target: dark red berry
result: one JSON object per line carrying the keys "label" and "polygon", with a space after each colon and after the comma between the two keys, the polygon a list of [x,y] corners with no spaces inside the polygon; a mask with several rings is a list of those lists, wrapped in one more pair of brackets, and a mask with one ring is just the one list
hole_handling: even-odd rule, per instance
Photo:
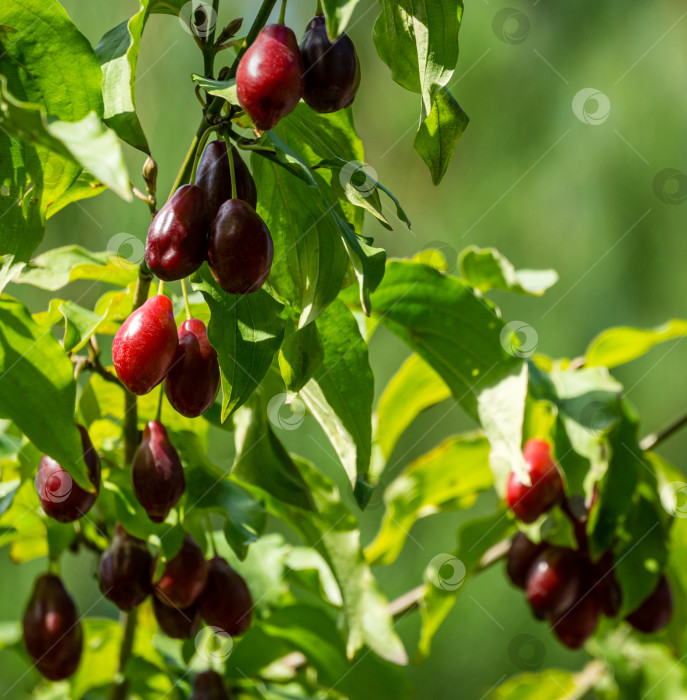
{"label": "dark red berry", "polygon": [[124,611],[129,611],[143,602],[152,591],[151,573],[152,559],[145,542],[131,535],[118,523],[115,528],[113,541],[101,557],[99,567],[99,584],[101,592],[120,609]]}
{"label": "dark red berry", "polygon": [[24,644],[36,667],[43,676],[53,681],[63,680],[73,675],[77,668],[81,657],[83,641],[82,628],[74,601],[66,590],[60,578],[53,574],[43,574],[37,579],[23,619],[23,632]]}
{"label": "dark red berry", "polygon": [[86,465],[90,481],[96,487],[96,492],[89,492],[81,488],[71,476],[58,462],[46,455],[41,458],[35,481],[35,486],[45,513],[50,517],[63,523],[72,522],[78,519],[88,512],[96,501],[100,485],[101,467],[100,459],[85,428],[79,425],[83,451],[83,459]]}
{"label": "dark red berry", "polygon": [[223,558],[216,556],[208,562],[208,575],[206,587],[200,599],[200,606],[202,617],[208,625],[222,630],[233,637],[243,634],[250,625],[252,615],[253,603],[250,592],[244,580]]}
{"label": "dark red berry", "polygon": [[119,378],[128,389],[135,394],[142,395],[149,392],[160,383],[171,367],[177,348],[178,338],[171,300],[164,295],[157,295],[150,298],[123,323],[114,338],[112,348],[113,362]]}
{"label": "dark red berry", "polygon": [[537,544],[530,541],[522,532],[518,532],[513,538],[507,559],[506,570],[509,577],[513,584],[519,588],[525,589],[527,584],[527,576],[532,565],[537,557],[546,549],[547,545],[543,543]]}
{"label": "dark red berry", "polygon": [[223,681],[220,675],[216,672],[212,670],[207,670],[197,675],[193,687],[193,691],[190,700],[229,700],[229,696],[227,692]]}
{"label": "dark red berry", "polygon": [[208,251],[208,260],[211,271],[220,286],[228,293],[242,295],[257,291],[267,279],[270,273],[273,257],[273,242],[269,231],[264,222],[248,204],[238,199],[231,199],[223,204],[211,227]]}
{"label": "dark red berry", "polygon": [[561,613],[572,605],[578,596],[581,587],[582,567],[580,557],[572,550],[555,547],[549,547],[533,562],[527,577],[526,593],[528,602],[535,616],[540,619],[548,619]]}
{"label": "dark red berry", "polygon": [[608,617],[616,617],[620,611],[622,600],[622,596],[620,586],[614,572],[614,561],[611,552],[606,552],[596,564],[590,565],[591,569],[591,586],[595,592],[599,601],[602,613]]}
{"label": "dark red berry", "polygon": [[200,548],[190,535],[186,535],[182,547],[175,557],[167,562],[161,577],[154,585],[154,591],[159,600],[166,605],[183,609],[193,605],[202,593],[205,587],[208,575],[208,565]]}
{"label": "dark red berry", "polygon": [[[214,220],[222,204],[232,198],[231,175],[230,165],[225,141],[220,139],[210,142],[204,152],[197,171],[196,184],[206,193],[207,207],[210,223]],[[254,180],[247,166],[236,149],[232,147],[237,194],[237,198],[247,202],[254,210],[257,205],[257,192]]]}
{"label": "dark red berry", "polygon": [[311,108],[320,113],[328,113],[337,111],[350,105],[354,99],[360,83],[360,67],[354,45],[350,38],[344,33],[332,43],[328,37],[325,16],[319,14],[309,22],[300,45],[304,68],[305,84],[303,99]]}
{"label": "dark red berry", "polygon": [[271,24],[262,29],[253,43],[241,59],[236,76],[237,93],[240,104],[252,120],[257,128],[262,131],[271,129],[284,117],[294,109],[302,96],[304,87],[303,66],[297,41],[292,30],[282,25]]}
{"label": "dark red berry", "polygon": [[207,208],[205,192],[199,187],[192,185],[182,185],[155,216],[149,229],[146,243],[145,256],[146,262],[154,274],[162,280],[171,281],[183,279],[198,269],[204,261],[210,220]]}
{"label": "dark red berry", "polygon": [[643,633],[650,634],[657,632],[667,626],[673,615],[673,595],[666,576],[662,575],[655,589],[634,612],[627,616],[627,620],[634,628]]}
{"label": "dark red berry", "polygon": [[597,596],[587,593],[580,597],[567,609],[552,619],[551,623],[552,629],[560,641],[567,647],[571,649],[579,649],[594,632],[601,614],[601,608]]}
{"label": "dark red berry", "polygon": [[562,477],[558,467],[552,458],[549,444],[539,439],[531,439],[525,444],[524,455],[527,471],[530,477],[531,485],[527,485],[521,482],[515,472],[511,472],[507,485],[506,502],[517,518],[526,523],[533,522],[563,498],[564,488]]}
{"label": "dark red berry", "polygon": [[180,608],[172,607],[163,603],[154,595],[153,600],[154,613],[160,629],[169,637],[175,639],[189,639],[195,637],[200,628],[202,620],[198,605],[194,604],[186,608]]}
{"label": "dark red berry", "polygon": [[201,320],[192,319],[183,322],[179,329],[179,344],[172,368],[164,380],[164,387],[167,398],[176,411],[187,417],[198,417],[213,404],[219,388],[220,374],[217,353],[209,342],[205,325]]}
{"label": "dark red berry", "polygon": [[166,429],[159,421],[150,421],[145,428],[142,441],[134,457],[132,471],[132,478],[135,496],[153,522],[163,522],[184,493],[186,488],[183,468],[177,452],[170,441]]}

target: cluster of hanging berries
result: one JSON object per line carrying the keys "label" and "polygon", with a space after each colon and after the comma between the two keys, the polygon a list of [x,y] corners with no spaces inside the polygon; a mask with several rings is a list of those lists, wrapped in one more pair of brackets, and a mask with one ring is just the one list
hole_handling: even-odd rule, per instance
{"label": "cluster of hanging berries", "polygon": [[[204,149],[193,184],[181,186],[155,216],[147,235],[145,259],[152,272],[162,281],[184,280],[206,261],[217,282],[228,294],[242,295],[258,291],[270,274],[274,248],[269,230],[256,212],[257,192],[252,175],[236,149],[222,140],[215,140]],[[160,578],[154,582],[155,563],[145,542],[131,535],[118,522],[112,542],[100,559],[99,583],[102,593],[123,611],[130,611],[153,594],[153,609],[161,631],[175,639],[194,638],[202,622],[230,636],[242,635],[250,624],[254,604],[245,581],[221,556],[206,561],[201,547],[187,534],[178,555],[167,562]],[[302,99],[318,113],[331,113],[352,104],[361,78],[355,47],[345,33],[334,42],[328,39],[324,16],[317,16],[307,26],[300,48],[291,29],[278,24],[265,27],[242,58],[237,71],[237,92],[241,105],[259,131],[270,129]],[[113,365],[122,384],[135,395],[144,395],[163,382],[166,397],[175,410],[187,417],[199,417],[213,404],[220,386],[219,362],[202,320],[186,319],[177,329],[171,299],[159,293],[150,298],[123,323],[113,340]],[[24,643],[38,670],[50,681],[71,677],[79,665],[83,644],[83,632],[76,606],[59,576],[48,572],[37,579],[23,621]],[[132,463],[132,484],[137,499],[152,522],[162,523],[186,491],[183,465],[163,425],[157,420],[148,423]],[[55,460],[46,455],[40,461],[35,486],[46,515],[67,524],[84,516],[97,500],[101,478],[101,462],[84,426],[78,426],[92,492],[82,489]],[[221,677],[212,670],[197,675],[191,700],[221,700],[228,697]]]}
{"label": "cluster of hanging berries", "polygon": [[[505,500],[513,514],[524,523],[532,523],[558,503],[573,523],[578,549],[554,546],[543,542],[535,544],[520,531],[513,539],[507,561],[507,574],[514,585],[524,590],[532,612],[537,619],[548,621],[555,635],[568,648],[579,649],[593,633],[601,616],[616,617],[621,610],[621,591],[614,573],[614,559],[609,550],[596,562],[590,558],[586,529],[589,510],[576,515],[570,500],[566,499],[563,479],[559,467],[552,458],[550,445],[543,440],[533,439],[526,443],[523,454],[531,485],[524,484],[514,472],[510,473]],[[652,593],[626,619],[637,630],[644,633],[654,633],[666,626],[672,617],[673,603],[669,584],[664,574]]]}
{"label": "cluster of hanging berries", "polygon": [[[144,602],[149,595],[153,594],[153,609],[160,628],[167,636],[176,639],[191,639],[197,634],[203,621],[215,631],[235,637],[244,633],[250,625],[253,607],[252,597],[245,581],[222,557],[215,556],[207,562],[197,543],[187,534],[179,553],[166,563],[161,577],[154,583],[155,562],[148,550],[145,542],[131,535],[118,523],[115,528],[113,541],[101,558],[99,568],[100,591],[121,610],[129,611]],[[23,619],[23,633],[25,646],[40,673],[51,681],[62,680],[74,674],[80,662],[83,645],[83,632],[77,608],[59,576],[48,572],[37,579]]]}

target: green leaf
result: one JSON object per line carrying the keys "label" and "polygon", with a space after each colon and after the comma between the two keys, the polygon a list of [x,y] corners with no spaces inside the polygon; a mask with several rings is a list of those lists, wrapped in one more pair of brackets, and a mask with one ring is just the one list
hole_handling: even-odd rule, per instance
{"label": "green leaf", "polygon": [[199,272],[194,274],[192,281],[194,289],[202,292],[211,312],[208,334],[209,340],[218,353],[223,393],[222,410],[223,421],[247,400],[265,376],[281,344],[285,323],[280,315],[283,307],[263,290],[244,296],[229,295],[220,289],[205,264]]}
{"label": "green leaf", "polygon": [[[575,674],[569,671],[555,669],[551,669],[538,673],[525,673],[517,675],[509,679],[487,695],[488,700],[582,700],[597,682],[604,668],[602,662],[597,661],[589,672]],[[595,672],[590,672],[593,667]]]}
{"label": "green leaf", "polygon": [[370,462],[372,426],[371,421],[374,386],[374,378],[369,363],[367,346],[361,335],[355,318],[342,301],[337,300],[318,318],[316,325],[324,350],[324,360],[314,376],[303,388],[300,394],[312,414],[320,424],[336,451],[352,485],[356,484],[358,477],[366,481]]}
{"label": "green leaf", "polygon": [[374,540],[365,550],[367,561],[373,565],[388,565],[394,562],[401,552],[412,526],[419,519],[439,512],[467,508],[473,505],[479,493],[492,488],[493,479],[489,465],[489,443],[484,436],[473,434],[449,438],[436,448],[415,460],[385,489],[384,499],[386,509],[379,532]]}
{"label": "green leaf", "polygon": [[39,325],[50,327],[63,322],[65,331],[62,344],[66,352],[75,352],[82,348],[97,331],[100,324],[104,321],[103,317],[70,301],[55,298],[50,301],[49,309],[45,312],[36,314],[32,317]]}
{"label": "green leaf", "polygon": [[528,387],[528,367],[524,363],[519,367],[514,368],[511,374],[481,391],[478,397],[478,410],[480,422],[491,446],[490,463],[494,478],[494,486],[500,497],[504,498],[508,478],[511,471],[515,471],[521,478],[528,478],[522,450],[523,427]]}
{"label": "green leaf", "polygon": [[311,378],[315,372],[322,364],[324,357],[324,349],[318,333],[316,324],[310,324],[301,329],[297,330],[286,338],[279,352],[278,360],[280,371],[288,392],[299,392]]}
{"label": "green leaf", "polygon": [[434,185],[438,185],[445,175],[454,153],[455,145],[466,129],[469,123],[469,118],[448,89],[443,86],[434,99],[430,112],[419,127],[414,142],[414,148],[428,166]]}
{"label": "green leaf", "polygon": [[207,78],[196,74],[192,74],[192,80],[209,94],[220,97],[231,104],[236,106],[240,105],[237,95],[236,80],[221,81]]}
{"label": "green leaf", "polygon": [[[313,547],[322,554],[332,570],[341,590],[348,629],[347,654],[350,660],[365,643],[378,655],[392,663],[404,664],[408,661],[403,645],[394,630],[387,603],[364,559],[360,544],[360,533],[356,518],[342,502],[336,487],[309,463],[297,458],[296,463],[312,494],[317,511],[305,517],[302,512],[277,499],[267,498],[268,510],[287,523],[299,533],[306,545]],[[261,462],[262,469],[266,469],[266,462]]]}
{"label": "green leaf", "polygon": [[323,0],[322,4],[327,23],[327,28],[328,34],[331,38],[335,38],[341,35],[345,30],[349,23],[356,6],[360,0]]}
{"label": "green leaf", "polygon": [[91,112],[78,121],[70,122],[49,118],[42,106],[17,99],[9,92],[7,82],[4,76],[0,77],[0,125],[9,132],[15,134],[25,143],[46,148],[62,158],[72,161],[89,172],[109,187],[125,201],[133,201],[128,174],[121,149],[115,133],[103,125],[101,119],[95,112]]}
{"label": "green leaf", "polygon": [[470,246],[461,253],[460,260],[461,277],[471,286],[483,293],[492,290],[508,291],[523,294],[539,296],[556,283],[558,276],[554,270],[515,270],[514,266],[500,252],[493,248],[481,249],[476,246]]}
{"label": "green leaf", "polygon": [[418,355],[413,353],[406,360],[384,389],[377,406],[376,415],[376,442],[385,461],[389,459],[400,437],[420,413],[442,402],[451,396],[450,389],[437,373]]}
{"label": "green leaf", "polygon": [[263,159],[253,159],[253,169],[259,193],[258,212],[268,226],[274,242],[274,260],[269,281],[278,295],[300,314],[299,327],[303,327],[315,319],[337,296],[341,288],[348,263],[346,251],[340,239],[338,230],[329,216],[323,216],[323,202],[317,191],[289,175],[286,171]]}
{"label": "green leaf", "polygon": [[659,344],[666,341],[687,336],[687,321],[679,319],[674,319],[653,330],[644,330],[635,328],[623,327],[614,328],[604,331],[593,340],[587,349],[585,359],[586,366],[604,366],[608,368],[613,368],[632,361],[642,356]]}
{"label": "green leaf", "polygon": [[441,583],[440,580],[428,583],[420,609],[422,620],[422,628],[415,661],[419,661],[429,656],[432,640],[439,627],[455,604],[456,596],[464,587],[466,582],[477,570],[481,559],[490,548],[511,534],[516,529],[512,521],[502,509],[487,518],[471,521],[462,526],[458,534],[458,548],[455,555],[445,555],[444,564],[458,560],[465,568],[465,578],[459,586],[452,585],[442,588],[435,583]]}
{"label": "green leaf", "polygon": [[436,185],[443,176],[453,153],[454,144],[466,128],[468,119],[446,87],[452,77],[458,56],[458,37],[463,11],[463,0],[380,0],[382,11],[374,26],[374,41],[379,56],[391,69],[393,79],[407,90],[422,94],[421,119],[414,146],[416,150],[429,166],[433,181]]}
{"label": "green leaf", "polygon": [[314,506],[311,494],[298,468],[275,435],[270,426],[263,406],[259,402],[257,408],[245,406],[235,414],[234,420],[236,427],[235,435],[237,456],[232,473],[236,479],[297,508],[312,510]]}
{"label": "green leaf", "polygon": [[650,491],[651,499],[641,492],[632,503],[627,517],[621,527],[619,535],[620,542],[614,546],[615,573],[622,592],[622,606],[621,615],[628,614],[637,608],[653,591],[668,559],[667,540],[667,533],[662,523],[665,514],[654,500],[655,494]]}
{"label": "green leaf", "polygon": [[25,307],[18,301],[4,297],[0,301],[0,415],[13,421],[17,426],[38,449],[54,458],[72,475],[79,485],[89,490],[93,488],[89,481],[79,433],[74,422],[76,387],[71,363],[56,339],[33,321]]}
{"label": "green leaf", "polygon": [[135,89],[138,57],[143,30],[148,17],[148,0],[143,0],[141,9],[136,14],[105,33],[95,48],[95,52],[100,62],[103,79],[104,119],[106,124],[115,131],[120,138],[146,154],[150,154],[149,146],[136,112],[135,101]]}
{"label": "green leaf", "polygon": [[177,441],[177,448],[186,470],[186,514],[201,515],[205,512],[217,513],[225,519],[224,533],[229,544],[241,560],[245,559],[249,545],[256,541],[265,530],[266,522],[266,514],[262,504],[243,489],[229,480],[229,471],[224,472],[210,463],[204,455],[204,450],[192,434],[187,434],[186,438]]}
{"label": "green leaf", "polygon": [[71,693],[74,698],[82,698],[90,689],[111,684],[117,671],[122,634],[121,628],[116,620],[100,618],[85,618],[82,622],[84,637],[84,651],[82,659],[76,674],[70,680]]}
{"label": "green leaf", "polygon": [[80,246],[70,245],[48,251],[36,257],[25,268],[16,282],[30,285],[54,292],[77,280],[91,280],[123,287],[135,281],[137,276],[137,266],[124,263],[110,253],[93,253]]}
{"label": "green leaf", "polygon": [[[338,186],[343,189],[344,195],[350,203],[367,211],[380,221],[385,228],[391,231],[392,227],[382,212],[378,189],[384,191],[395,205],[397,217],[410,228],[410,221],[396,197],[370,174],[368,166],[360,161],[348,161],[344,158],[334,157],[320,161],[313,169],[328,169],[337,174]],[[332,183],[336,191],[337,179],[333,179]]]}
{"label": "green leaf", "polygon": [[75,202],[96,196],[106,191],[107,187],[96,178],[88,173],[81,172],[75,181],[74,180],[67,190],[54,201],[48,205],[47,218],[49,219],[68,205]]}
{"label": "green leaf", "polygon": [[[456,278],[442,274],[432,267],[418,263],[392,260],[387,266],[384,279],[371,298],[375,318],[397,335],[425,360],[442,378],[450,388],[455,399],[473,416],[477,416],[476,399],[480,392],[519,369],[521,360],[508,354],[501,343],[503,323],[482,300],[478,299],[469,287]],[[355,303],[347,289],[343,296],[348,303]]]}

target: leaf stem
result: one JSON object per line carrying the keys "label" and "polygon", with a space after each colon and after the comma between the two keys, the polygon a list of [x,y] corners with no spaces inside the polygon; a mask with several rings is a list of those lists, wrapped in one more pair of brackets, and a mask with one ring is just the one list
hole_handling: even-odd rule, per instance
{"label": "leaf stem", "polygon": [[118,669],[116,678],[110,693],[109,700],[126,700],[129,682],[125,674],[125,667],[132,653],[136,629],[138,610],[135,608],[128,613],[122,613],[120,620],[124,629]]}
{"label": "leaf stem", "polygon": [[282,0],[278,23],[282,25],[285,23],[285,16],[286,12],[287,0]]}
{"label": "leaf stem", "polygon": [[191,320],[192,316],[190,308],[186,283],[186,279],[182,279],[181,282],[182,294],[183,296],[187,320]]}
{"label": "leaf stem", "polygon": [[652,433],[641,439],[639,444],[641,449],[644,451],[648,451],[652,450],[665,440],[687,425],[687,415],[684,415],[662,430]]}
{"label": "leaf stem", "polygon": [[209,514],[205,513],[204,517],[208,535],[210,542],[212,551],[214,556],[218,556],[218,554],[214,537],[214,533],[210,519]]}

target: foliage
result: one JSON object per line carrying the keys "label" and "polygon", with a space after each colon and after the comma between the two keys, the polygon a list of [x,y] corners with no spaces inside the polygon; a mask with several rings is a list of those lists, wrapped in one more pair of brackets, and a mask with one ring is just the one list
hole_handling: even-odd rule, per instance
{"label": "foliage", "polygon": [[[405,698],[411,693],[402,666],[430,655],[433,638],[467,580],[480,574],[490,550],[522,528],[532,540],[566,544],[572,539],[570,523],[555,509],[529,526],[519,525],[498,505],[486,519],[469,514],[481,494],[494,492],[502,499],[509,471],[523,472],[522,445],[533,436],[550,440],[571,496],[595,501],[585,530],[594,559],[611,550],[626,615],[644,600],[667,568],[679,612],[666,632],[650,642],[641,641],[619,620],[600,629],[587,648],[596,659],[577,673],[556,670],[510,678],[491,696],[522,699],[580,697],[594,687],[603,699],[651,694],[662,673],[684,695],[684,655],[687,584],[678,565],[687,544],[684,523],[666,490],[680,475],[640,439],[638,416],[609,370],[638,358],[662,342],[686,335],[687,321],[676,319],[654,330],[615,328],[602,333],[576,361],[533,354],[525,328],[506,323],[489,292],[541,295],[558,279],[553,271],[517,270],[499,251],[471,246],[461,254],[458,273],[417,260],[390,260],[362,231],[366,212],[390,229],[387,196],[402,227],[411,224],[396,197],[361,169],[365,153],[350,108],[321,116],[302,103],[273,130],[257,134],[237,101],[233,68],[213,78],[214,46],[196,36],[209,70],[192,78],[207,102],[190,157],[181,167],[177,186],[189,181],[198,144],[210,126],[232,140],[250,161],[259,196],[257,209],[274,239],[274,262],[268,283],[255,294],[235,297],[222,291],[205,264],[191,279],[194,316],[207,320],[209,339],[219,358],[222,397],[202,418],[183,418],[165,402],[160,416],[185,466],[187,493],[163,524],[151,523],[135,497],[130,475],[131,440],[157,412],[157,393],[139,398],[136,412],[99,352],[133,310],[151,294],[148,269],[133,269],[115,256],[70,245],[35,255],[49,217],[69,204],[106,191],[134,200],[120,141],[150,156],[150,146],[136,111],[135,89],[139,49],[150,14],[178,15],[186,3],[142,0],[138,13],[107,32],[94,49],[57,2],[4,0],[0,16],[0,185],[8,191],[0,199],[0,290],[23,284],[61,294],[34,314],[6,291],[0,299],[0,532],[16,563],[47,556],[54,564],[67,549],[103,550],[118,521],[159,555],[158,568],[178,552],[186,531],[203,543],[209,536],[245,577],[256,601],[256,621],[225,658],[210,658],[198,644],[173,642],[159,635],[149,601],[140,609],[133,651],[118,664],[123,632],[112,619],[85,618],[85,653],[80,671],[51,697],[106,698],[119,671],[137,698],[185,697],[190,673],[213,664],[240,697],[296,697]],[[394,81],[420,97],[420,121],[413,145],[437,185],[469,120],[448,88],[457,60],[463,8],[461,0],[381,1],[373,40]],[[445,586],[431,563],[411,607],[420,607],[422,625],[418,647],[409,655],[395,629],[395,613],[375,577],[375,568],[397,560],[416,521],[457,509],[468,511],[450,560],[460,562],[466,574],[457,586]],[[40,508],[33,481],[42,453],[58,460],[80,486],[91,489],[75,420],[86,427],[104,464],[102,489],[91,515],[75,526],[51,522]],[[475,430],[453,435],[389,476],[398,441],[421,413],[443,402],[462,408]],[[287,448],[277,425],[296,428],[306,411],[319,424],[337,459],[335,476]],[[368,341],[379,326],[406,343],[410,354],[376,402]],[[323,0],[329,34],[336,37],[348,26],[358,0]],[[70,302],[68,285],[83,279],[109,285],[92,309]],[[366,547],[361,540],[359,514],[373,499],[384,506],[380,530]],[[222,427],[230,467],[207,455],[208,432]],[[8,630],[0,645],[24,655],[16,630]],[[254,29],[260,28],[275,2],[264,2]],[[184,308],[183,295],[167,288],[176,312]],[[270,532],[274,521],[302,545]],[[146,204],[155,209],[154,189],[148,181]]]}

